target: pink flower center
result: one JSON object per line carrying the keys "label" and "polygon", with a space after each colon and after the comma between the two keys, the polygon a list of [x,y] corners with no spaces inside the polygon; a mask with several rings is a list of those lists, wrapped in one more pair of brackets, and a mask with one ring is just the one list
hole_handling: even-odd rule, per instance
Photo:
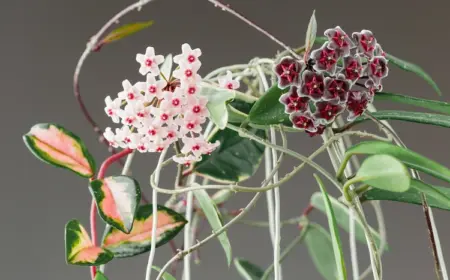
{"label": "pink flower center", "polygon": [[191,77],[193,74],[191,70],[187,69],[185,72],[185,76],[187,77]]}
{"label": "pink flower center", "polygon": [[130,117],[128,117],[125,119],[126,123],[131,124],[134,122],[134,118]]}
{"label": "pink flower center", "polygon": [[228,89],[233,89],[233,84],[232,83],[228,83],[227,86]]}
{"label": "pink flower center", "polygon": [[166,137],[169,138],[173,138],[175,136],[173,132],[169,132]]}
{"label": "pink flower center", "polygon": [[193,146],[192,149],[193,150],[200,150],[200,145],[197,144]]}
{"label": "pink flower center", "polygon": [[188,93],[191,94],[195,94],[196,92],[196,87],[192,86],[188,88]]}
{"label": "pink flower center", "polygon": [[156,86],[152,85],[149,87],[149,92],[153,94],[156,93],[157,89]]}
{"label": "pink flower center", "polygon": [[150,129],[149,131],[148,129],[148,134],[152,136],[156,135],[156,133],[157,133],[155,129]]}
{"label": "pink flower center", "polygon": [[132,140],[128,137],[125,137],[124,142],[126,143],[130,143],[131,141]]}
{"label": "pink flower center", "polygon": [[194,106],[192,110],[194,113],[199,113],[201,111],[201,107],[197,105],[198,106]]}
{"label": "pink flower center", "polygon": [[112,116],[113,114],[114,116],[114,113],[112,109],[108,109],[107,111],[108,115]]}
{"label": "pink flower center", "polygon": [[145,64],[147,67],[151,67],[153,63],[154,62],[150,59],[146,59]]}
{"label": "pink flower center", "polygon": [[155,150],[158,152],[161,152],[165,149],[163,147],[159,147]]}
{"label": "pink flower center", "polygon": [[176,98],[177,99],[173,99],[172,101],[172,105],[174,106],[178,106],[180,104],[180,100]]}
{"label": "pink flower center", "polygon": [[145,146],[143,145],[139,145],[138,148],[139,150],[144,151],[145,150]]}
{"label": "pink flower center", "polygon": [[191,123],[189,123],[185,126],[190,130],[192,130],[195,126],[195,124]]}
{"label": "pink flower center", "polygon": [[143,112],[139,112],[138,111],[137,116],[141,118],[145,117],[145,113]]}
{"label": "pink flower center", "polygon": [[131,100],[135,99],[135,97],[134,93],[128,93],[127,95],[127,99]]}
{"label": "pink flower center", "polygon": [[165,121],[168,120],[169,116],[168,115],[164,113],[164,114],[161,115],[161,120]]}
{"label": "pink flower center", "polygon": [[188,61],[191,63],[193,63],[196,59],[194,55],[189,55],[188,57]]}

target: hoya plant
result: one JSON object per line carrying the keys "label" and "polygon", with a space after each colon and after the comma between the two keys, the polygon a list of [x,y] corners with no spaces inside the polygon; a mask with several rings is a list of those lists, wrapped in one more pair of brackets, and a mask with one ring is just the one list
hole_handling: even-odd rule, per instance
{"label": "hoya plant", "polygon": [[[142,0],[131,5],[118,13],[92,37],[75,70],[74,93],[84,115],[112,154],[102,161],[93,158],[83,141],[61,123],[42,123],[34,125],[22,138],[34,156],[46,163],[69,170],[87,179],[92,197],[89,231],[77,220],[68,221],[65,228],[65,255],[67,264],[89,266],[92,280],[115,279],[106,271],[106,265],[114,258],[130,258],[142,254],[148,254],[148,263],[144,279],[191,279],[191,254],[209,242],[220,242],[229,266],[234,265],[242,279],[282,279],[282,262],[299,243],[304,243],[318,272],[317,279],[383,279],[383,254],[388,248],[381,201],[392,201],[422,205],[428,230],[437,279],[448,279],[444,257],[432,208],[450,210],[450,188],[431,185],[421,179],[423,173],[441,180],[443,185],[450,183],[450,169],[437,162],[407,148],[388,121],[396,120],[450,128],[450,103],[421,99],[384,90],[383,84],[393,66],[412,73],[428,82],[437,94],[442,94],[432,78],[417,65],[399,59],[384,50],[372,31],[364,29],[351,31],[335,26],[324,29],[321,37],[314,11],[309,22],[304,22],[306,35],[302,46],[291,48],[229,7],[215,0],[208,1],[260,31],[282,48],[282,52],[235,65],[225,65],[205,75],[200,75],[202,52],[197,46],[182,44],[180,54],[161,54],[149,45],[136,55],[138,72],[144,77],[139,81],[124,80],[114,96],[105,94],[105,114],[111,118],[111,127],[102,128],[98,126],[84,105],[78,85],[82,65],[89,55],[114,41],[150,26],[152,22],[131,23],[114,29],[116,22],[127,13],[137,10],[152,1]],[[242,219],[258,202],[263,203],[260,196],[266,196],[268,215],[265,224],[270,232],[274,263],[266,268],[232,254],[232,244],[227,235],[227,230]],[[287,221],[280,221],[280,192],[286,183],[296,177],[305,166],[311,167],[315,173],[301,176],[315,176],[317,186],[302,214]],[[129,176],[134,157],[145,157],[150,153],[158,153],[159,159],[147,182],[140,182]],[[294,137],[312,137],[323,144],[311,155],[304,155],[291,149],[286,136],[288,132]],[[298,236],[285,248],[280,248],[281,225],[285,223],[298,224]],[[229,211],[223,205],[241,192],[254,193],[253,198],[239,210]],[[410,111],[376,111],[375,104],[380,100],[416,106]],[[173,257],[162,267],[153,266],[158,246],[173,247]],[[177,166],[172,189],[159,184],[162,168]],[[246,180],[252,177],[260,167],[265,169],[265,180],[258,186],[246,186]],[[282,174],[278,170],[285,157],[291,157],[299,161],[290,173]],[[363,264],[358,260],[356,247],[358,242],[366,245],[371,264]],[[207,220],[213,233],[203,240],[196,240],[201,220]],[[348,231],[350,243],[350,259],[344,259],[340,230]],[[327,152],[334,170],[328,170],[314,161],[317,155]],[[368,224],[363,205],[371,206],[375,209],[378,225]],[[313,210],[324,213],[328,222],[325,226],[310,220],[309,215]],[[372,122],[379,128],[376,134],[360,130],[359,123]],[[123,166],[121,174],[108,174],[109,167],[116,163]],[[341,195],[333,196],[327,192],[326,183],[336,188]],[[152,188],[151,202],[141,193],[141,188]],[[96,233],[98,218],[106,225],[103,234]],[[180,234],[184,236],[182,246],[177,247],[173,238]],[[183,270],[177,272],[171,268],[183,260]]]}

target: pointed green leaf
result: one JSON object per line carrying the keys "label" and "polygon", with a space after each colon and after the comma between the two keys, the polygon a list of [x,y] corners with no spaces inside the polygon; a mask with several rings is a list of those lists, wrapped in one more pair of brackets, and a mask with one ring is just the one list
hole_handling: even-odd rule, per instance
{"label": "pointed green leaf", "polygon": [[413,151],[386,142],[378,141],[365,141],[353,146],[346,151],[344,163],[353,155],[362,154],[388,154],[395,157],[411,168],[421,171],[450,183],[450,170],[444,166]]}
{"label": "pointed green leaf", "polygon": [[[334,212],[337,224],[343,229],[348,232],[350,228],[349,219],[349,209],[344,205],[336,199],[330,196],[329,197]],[[317,192],[311,196],[310,204],[316,209],[326,214],[326,209],[325,202],[321,193]],[[367,243],[367,240],[365,236],[364,229],[362,224],[359,220],[355,220],[355,235],[357,240],[363,243]],[[380,242],[380,236],[378,232],[371,228],[371,232],[377,245],[379,248]]]}
{"label": "pointed green leaf", "polygon": [[379,189],[372,189],[363,193],[361,196],[361,201],[372,200],[384,200],[401,202],[413,204],[422,205],[421,193],[424,193],[426,195],[429,206],[432,207],[450,211],[450,188],[434,186],[429,185],[419,180],[411,179],[411,187],[408,191],[401,193],[397,193]]}
{"label": "pointed green leaf", "polygon": [[[151,249],[151,239],[152,225],[153,221],[152,216],[153,209],[151,204],[139,206],[135,218],[131,232],[127,234],[115,228],[111,227],[104,237],[102,247],[113,252],[115,257],[120,258],[135,256],[148,251]],[[187,222],[184,217],[184,216],[170,209],[160,205],[158,205],[157,237],[156,248],[163,245],[172,239],[180,232]]]}
{"label": "pointed green leaf", "polygon": [[65,231],[66,262],[69,264],[80,265],[95,266],[107,263],[113,259],[113,254],[109,251],[105,249],[98,247],[94,246],[86,231],[82,225],[76,220],[71,220],[66,224]]}
{"label": "pointed green leaf", "polygon": [[414,73],[423,79],[430,85],[431,85],[438,95],[442,95],[442,94],[438,86],[434,81],[429,74],[428,74],[419,66],[415,64],[405,61],[390,54],[386,54],[386,58],[390,61],[388,62],[391,63],[395,65],[403,70]]}
{"label": "pointed green leaf", "polygon": [[95,164],[93,158],[80,138],[71,132],[61,126],[54,124],[44,123],[35,125],[34,125],[28,133],[23,136],[23,140],[30,151],[39,159],[46,163],[73,171],[81,176],[89,178],[93,176],[95,172]]}
{"label": "pointed green leaf", "polygon": [[228,104],[227,103],[228,116],[229,114],[228,121],[230,123],[237,123],[239,124],[243,122],[248,118],[248,114],[254,104],[255,103],[248,103],[244,101],[236,99],[235,99]]}
{"label": "pointed green leaf", "polygon": [[407,169],[401,161],[390,155],[384,154],[372,155],[364,161],[357,172],[356,177],[351,180],[356,180],[360,182],[363,182],[373,187],[394,192],[403,192],[409,189],[410,185],[410,177]]}
{"label": "pointed green leaf", "polygon": [[94,180],[90,182],[90,191],[97,204],[98,213],[106,223],[126,233],[131,231],[135,214],[141,198],[141,192],[138,182],[132,178],[127,176],[113,176],[98,180]]}
{"label": "pointed green leaf", "polygon": [[283,124],[290,126],[292,125],[289,119],[289,115],[285,113],[285,109],[283,105],[279,102],[279,99],[283,93],[286,93],[290,88],[283,89],[279,89],[277,85],[274,85],[256,102],[248,114],[249,122],[260,125]]}
{"label": "pointed green leaf", "polygon": [[108,280],[108,279],[101,271],[97,271],[96,273],[95,280]]}
{"label": "pointed green leaf", "polygon": [[116,29],[111,32],[106,36],[104,38],[101,42],[100,45],[102,45],[113,42],[126,37],[140,31],[153,25],[154,21],[150,20],[151,21],[142,22],[138,22],[134,23],[126,24]]}
{"label": "pointed green leaf", "polygon": [[[240,137],[237,132],[230,129],[215,130],[208,141],[212,142],[219,141],[221,145],[209,155],[204,155],[200,162],[196,162],[193,166],[193,171],[203,176],[212,178],[217,181],[230,183],[235,182],[240,182],[249,178],[257,171],[262,159],[264,151],[264,146],[247,138]],[[260,137],[265,138],[265,132],[262,130],[251,129],[250,131]]]}
{"label": "pointed green leaf", "polygon": [[304,241],[307,247],[310,256],[316,268],[323,278],[327,280],[337,280],[337,271],[335,259],[333,251],[333,246],[330,234],[321,226],[314,223],[310,223]]}
{"label": "pointed green leaf", "polygon": [[314,10],[309,22],[306,34],[305,45],[306,54],[307,52],[308,54],[314,44],[316,36],[317,30],[317,23],[315,15],[315,10]]}
{"label": "pointed green leaf", "polygon": [[172,54],[168,54],[165,58],[165,59],[160,68],[160,72],[161,80],[164,80],[169,81],[171,77],[172,70],[173,60]]}
{"label": "pointed green leaf", "polygon": [[[446,115],[429,113],[418,112],[414,112],[391,110],[387,110],[385,111],[379,111],[371,113],[371,115],[380,120],[396,120],[412,122],[416,123],[427,124],[450,128],[450,116]],[[359,123],[364,121],[371,120],[365,116],[361,116],[356,119],[353,123]]]}
{"label": "pointed green leaf", "polygon": [[207,98],[208,102],[206,106],[210,114],[210,118],[213,123],[217,125],[220,129],[224,129],[228,121],[228,113],[226,103],[229,100],[233,99],[235,96],[235,90],[231,90],[223,88],[203,82],[200,88],[199,95]]}
{"label": "pointed green leaf", "polygon": [[381,100],[390,101],[411,105],[424,108],[438,112],[450,115],[450,103],[432,100],[418,98],[394,93],[382,92],[377,92],[375,95],[375,100],[377,101]]}
{"label": "pointed green leaf", "polygon": [[326,213],[328,221],[329,229],[330,229],[333,248],[334,255],[338,274],[338,278],[342,280],[347,280],[347,275],[344,257],[343,255],[342,246],[336,219],[334,212],[334,210],[325,187],[320,177],[315,174],[313,174],[321,190],[323,197],[324,197]]}
{"label": "pointed green leaf", "polygon": [[[162,279],[165,280],[176,280],[175,277],[174,277],[170,274],[168,272],[164,272],[162,276]],[[153,269],[159,272],[162,269],[156,266],[152,266]]]}
{"label": "pointed green leaf", "polygon": [[264,272],[262,269],[250,262],[244,259],[239,258],[235,258],[234,260],[234,264],[240,276],[245,280],[259,280],[263,276]]}
{"label": "pointed green leaf", "polygon": [[[206,217],[213,231],[217,231],[223,227],[222,221],[218,210],[215,204],[205,190],[194,190],[193,193]],[[232,259],[232,251],[230,242],[225,231],[217,236],[225,252],[228,264],[230,266]],[[193,185],[200,186],[194,183]]]}

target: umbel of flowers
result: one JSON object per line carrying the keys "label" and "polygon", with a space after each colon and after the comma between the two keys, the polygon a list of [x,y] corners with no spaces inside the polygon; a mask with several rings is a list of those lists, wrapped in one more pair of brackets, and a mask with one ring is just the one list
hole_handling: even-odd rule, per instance
{"label": "umbel of flowers", "polygon": [[362,114],[373,100],[375,94],[382,89],[382,79],[388,75],[388,62],[382,49],[371,31],[367,30],[353,33],[351,38],[346,33],[339,26],[326,30],[325,34],[328,40],[319,48],[306,55],[303,60],[298,60],[291,57],[285,57],[274,67],[278,78],[278,87],[283,88],[289,87],[289,91],[280,97],[280,101],[285,107],[285,112],[290,115],[290,120],[295,128],[303,129],[312,136],[323,133],[325,127],[334,121],[337,116],[347,110],[348,114],[347,120],[351,121]]}
{"label": "umbel of flowers", "polygon": [[[198,95],[202,78],[198,73],[201,63],[199,59],[201,55],[201,49],[193,49],[187,44],[182,44],[182,54],[174,56],[173,60],[178,66],[167,78],[160,70],[159,65],[164,63],[172,64],[170,55],[166,59],[161,55],[156,55],[153,47],[147,47],[145,54],[137,54],[136,59],[140,66],[139,72],[146,77],[146,81],[141,81],[132,85],[128,80],[122,81],[123,89],[114,100],[109,95],[105,100],[106,104],[105,111],[113,122],[122,124],[122,128],[116,128],[114,133],[110,127],[106,128],[104,136],[109,142],[111,146],[138,150],[140,152],[161,152],[180,138],[184,145],[181,150],[182,156],[176,155],[173,159],[178,163],[188,165],[195,161],[200,161],[203,154],[209,154],[220,144],[217,142],[209,143],[202,134],[202,126],[209,114],[206,106],[208,98]],[[220,86],[229,89],[235,89],[239,87],[239,82],[232,80],[230,74],[220,78]]]}

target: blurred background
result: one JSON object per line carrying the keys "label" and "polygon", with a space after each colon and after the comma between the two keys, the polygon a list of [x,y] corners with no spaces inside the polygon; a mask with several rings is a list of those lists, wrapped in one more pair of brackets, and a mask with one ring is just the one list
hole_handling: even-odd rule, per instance
{"label": "blurred background", "polygon": [[[85,180],[61,169],[55,169],[36,160],[24,147],[21,137],[34,124],[40,122],[56,122],[73,131],[83,139],[99,164],[108,154],[106,148],[96,140],[96,136],[80,112],[72,93],[72,78],[75,65],[89,38],[118,11],[130,4],[132,0],[39,0],[0,1],[1,41],[0,47],[1,67],[2,108],[0,115],[3,120],[1,168],[0,207],[1,232],[0,237],[0,279],[74,280],[89,279],[88,268],[66,265],[64,257],[64,225],[70,219],[77,218],[87,227],[91,197]],[[399,71],[393,67],[384,84],[385,90],[420,97],[449,101],[448,50],[449,2],[445,0],[415,1],[398,0],[358,1],[227,0],[233,7],[292,47],[302,45],[311,13],[315,8],[319,33],[338,24],[348,33],[365,29],[372,30],[385,51],[421,65],[442,88],[443,97],[438,97],[424,81],[412,74]],[[103,112],[105,95],[114,95],[121,90],[121,81],[127,78],[134,82],[141,78],[134,56],[151,44],[159,54],[178,53],[185,42],[202,49],[202,75],[220,66],[245,62],[256,56],[272,57],[280,48],[267,38],[205,0],[158,0],[124,18],[120,24],[136,21],[155,20],[154,26],[133,36],[107,46],[86,61],[80,79],[81,93],[94,118],[103,128],[112,124]],[[383,203],[389,242],[391,250],[383,256],[385,279],[435,279],[433,261],[421,207],[396,203]],[[392,122],[408,147],[450,167],[449,147],[450,129],[408,123]],[[273,261],[269,231],[236,224],[229,232],[234,256],[245,258],[264,268]],[[299,215],[313,192],[318,191],[311,169],[306,169],[281,188],[283,219]],[[240,279],[234,267],[227,267],[222,248],[215,239],[200,250],[201,264],[193,266],[193,280],[215,279],[220,280]],[[304,245],[299,245],[283,263],[283,274],[287,280],[309,280],[322,279],[316,271]],[[148,253],[135,258],[115,260],[108,264],[107,274],[110,280],[143,280]],[[133,173],[149,197],[148,173],[155,167],[156,155],[138,155],[132,165]],[[445,255],[450,264],[450,213],[434,210]],[[321,145],[321,138],[311,138],[305,134],[289,134],[290,146],[298,152],[308,154]],[[225,208],[238,209],[245,206],[252,197],[240,193],[232,198]],[[261,199],[248,218],[259,220],[266,219],[265,199]],[[282,232],[282,246],[286,246],[298,233],[296,226],[285,226]],[[157,249],[156,264],[161,266],[172,256],[168,245]],[[173,184],[174,169],[168,169],[163,175],[162,184]],[[299,163],[288,157],[281,170],[282,175]],[[375,103],[379,109],[406,109],[398,104]],[[368,265],[369,261],[365,245],[360,245],[361,264]],[[264,174],[262,167],[255,178],[245,185],[258,185]],[[326,225],[324,215],[314,211],[310,218]],[[332,170],[325,153],[317,161]],[[365,209],[374,225],[372,208]],[[348,248],[348,234],[342,233],[344,244]],[[211,232],[206,226],[202,237]],[[110,171],[118,173],[120,169],[116,166]]]}

